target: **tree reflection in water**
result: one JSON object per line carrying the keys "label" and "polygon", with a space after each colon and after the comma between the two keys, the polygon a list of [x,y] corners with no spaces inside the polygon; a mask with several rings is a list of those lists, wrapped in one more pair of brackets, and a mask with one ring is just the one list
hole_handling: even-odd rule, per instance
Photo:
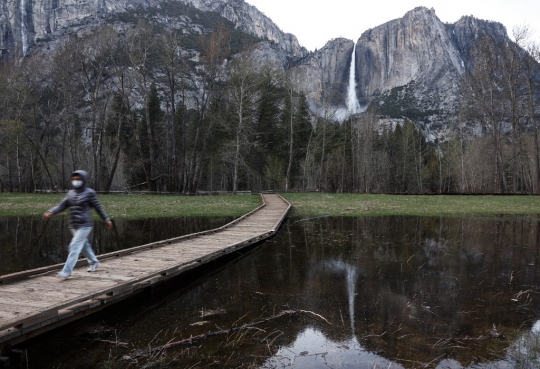
{"label": "tree reflection in water", "polygon": [[[334,322],[340,322],[336,312],[348,302],[352,338],[338,337],[323,326],[318,330],[310,327],[298,334],[293,343],[283,346],[264,366],[271,367],[278,362],[304,362],[301,367],[374,367],[420,367],[459,368],[470,365],[476,368],[538,367],[539,342],[540,336],[534,327],[529,332],[526,327],[539,317],[538,300],[538,283],[539,227],[537,218],[508,218],[496,221],[480,221],[457,219],[406,218],[320,219],[320,225],[302,225],[312,248],[317,242],[326,255],[318,265],[312,263],[308,268],[318,268],[321,280],[330,281],[328,290],[336,291],[341,288],[343,296],[329,306],[323,303],[311,308]],[[330,253],[339,253],[339,259],[328,261]],[[336,273],[341,274],[341,282],[337,281]]]}
{"label": "tree reflection in water", "polygon": [[[167,352],[168,359],[175,357],[178,366],[257,367],[334,368],[526,368],[539,367],[540,315],[539,309],[540,227],[536,216],[489,219],[428,218],[424,217],[324,218],[301,221],[290,219],[284,224],[277,236],[254,251],[197,281],[194,285],[146,300],[112,308],[78,326],[74,331],[90,330],[93,324],[104,325],[115,334],[103,339],[129,342],[129,348],[115,347],[112,356],[119,358],[135,349],[164,344],[226,327],[237,326],[269,316],[286,309],[308,310],[323,316],[332,324],[306,317],[286,316],[242,333],[211,338],[190,347],[180,347]],[[62,331],[46,342],[35,343],[29,350],[30,357],[66,367],[100,365],[110,360],[111,344],[74,340],[81,333]],[[77,354],[83,350],[87,353],[84,360]]]}
{"label": "tree reflection in water", "polygon": [[[67,227],[67,216],[59,216],[46,221],[38,217],[14,217],[0,218],[0,275],[21,271],[64,262],[67,256],[67,248],[71,239],[71,235]],[[230,222],[233,218],[215,217],[186,217],[182,218],[166,218],[135,220],[116,219],[114,230],[107,230],[101,222],[96,222],[94,229],[90,237],[94,249],[98,255],[161,240],[214,228]]]}

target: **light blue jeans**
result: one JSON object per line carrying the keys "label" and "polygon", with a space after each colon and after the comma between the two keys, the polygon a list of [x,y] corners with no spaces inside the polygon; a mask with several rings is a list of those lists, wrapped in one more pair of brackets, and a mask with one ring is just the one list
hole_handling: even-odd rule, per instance
{"label": "light blue jeans", "polygon": [[86,257],[89,264],[93,264],[98,263],[98,260],[92,249],[91,245],[88,238],[94,227],[82,227],[84,228],[75,229],[69,228],[73,236],[69,246],[69,254],[66,262],[63,268],[62,272],[65,274],[71,274],[79,257],[81,253]]}

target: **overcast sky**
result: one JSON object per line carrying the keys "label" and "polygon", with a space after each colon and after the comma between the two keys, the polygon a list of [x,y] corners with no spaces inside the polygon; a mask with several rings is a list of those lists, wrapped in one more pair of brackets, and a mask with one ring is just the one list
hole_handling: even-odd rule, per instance
{"label": "overcast sky", "polygon": [[472,15],[481,19],[497,21],[505,25],[510,36],[514,27],[518,25],[526,24],[536,31],[534,35],[536,39],[540,41],[540,0],[390,0],[382,1],[372,0],[368,1],[362,0],[244,0],[249,4],[253,5],[274,21],[283,31],[294,34],[298,39],[301,45],[312,51],[316,48],[320,50],[331,38],[344,37],[356,41],[365,30],[375,27],[390,20],[402,17],[406,12],[418,6],[434,8],[437,15],[443,22],[452,23],[458,20],[462,15]]}

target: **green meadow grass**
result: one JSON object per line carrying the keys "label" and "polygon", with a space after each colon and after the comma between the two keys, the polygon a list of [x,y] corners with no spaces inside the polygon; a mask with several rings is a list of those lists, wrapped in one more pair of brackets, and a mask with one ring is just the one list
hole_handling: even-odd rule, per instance
{"label": "green meadow grass", "polygon": [[[293,204],[292,215],[301,217],[330,216],[370,216],[393,215],[429,216],[483,216],[540,214],[540,196],[481,196],[397,195],[353,194],[303,193],[288,193],[282,195]],[[191,196],[146,195],[99,195],[99,199],[109,215],[114,218],[136,219],[147,218],[189,216],[229,216],[238,217],[252,210],[261,204],[260,197],[255,195]],[[34,194],[2,193],[0,197],[0,216],[37,216],[42,214],[61,200],[64,195],[46,194]]]}
{"label": "green meadow grass", "polygon": [[370,216],[393,215],[428,216],[473,216],[480,215],[484,216],[505,214],[512,215],[540,214],[540,196],[481,196],[469,195],[465,196],[453,195],[389,195],[367,194],[338,194],[316,193],[290,193],[282,195],[293,204],[293,214],[304,217],[325,215],[336,216]]}
{"label": "green meadow grass", "polygon": [[[115,218],[133,219],[193,216],[229,216],[238,217],[258,207],[261,203],[260,197],[252,195],[222,196],[180,196],[158,195],[98,195],[99,200],[110,217]],[[64,195],[48,194],[34,194],[2,193],[0,197],[0,216],[38,216],[57,204],[61,201]]]}

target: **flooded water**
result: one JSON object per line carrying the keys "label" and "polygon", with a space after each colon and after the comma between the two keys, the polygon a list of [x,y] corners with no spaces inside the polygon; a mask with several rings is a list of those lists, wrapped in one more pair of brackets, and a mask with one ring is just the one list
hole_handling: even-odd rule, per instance
{"label": "flooded water", "polygon": [[[190,282],[179,280],[127,301],[27,344],[29,368],[123,368],[127,367],[230,368],[509,368],[540,368],[540,222],[534,217],[510,217],[487,220],[407,217],[377,217],[373,218],[345,218],[289,219],[274,238],[252,251],[229,262],[213,272]],[[152,352],[134,359],[138,351],[167,344],[172,347]],[[226,334],[219,334],[228,329],[245,325]],[[207,339],[197,336],[209,332]]]}
{"label": "flooded water", "polygon": [[[48,220],[44,220],[40,217],[16,217],[0,218],[0,275],[26,270],[59,263],[65,262],[68,252],[68,246],[71,239],[71,235],[67,227],[67,217],[58,216]],[[97,222],[90,237],[93,248],[97,255],[115,251],[165,239],[219,227],[233,220],[233,218],[221,217],[204,217],[198,218],[190,217],[188,218],[167,218],[136,220],[115,220],[113,229],[108,230],[102,222]]]}

